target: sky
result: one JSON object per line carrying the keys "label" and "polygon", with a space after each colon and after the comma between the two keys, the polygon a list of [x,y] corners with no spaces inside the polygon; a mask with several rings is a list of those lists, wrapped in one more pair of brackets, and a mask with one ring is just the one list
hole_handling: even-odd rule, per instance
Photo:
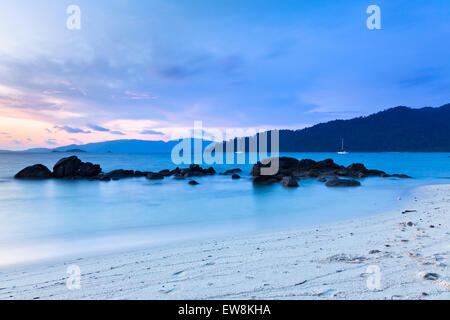
{"label": "sky", "polygon": [[[62,0],[16,1],[0,0],[0,149],[19,150],[37,147],[49,147],[121,139],[168,140],[181,130],[192,128],[195,121],[202,121],[204,128],[218,129],[239,128],[243,130],[280,129],[299,129],[325,121],[363,116],[399,105],[414,107],[439,106],[450,102],[450,0],[413,1],[371,0],[334,1],[198,0],[181,1],[169,0]],[[381,29],[369,30],[366,23],[370,15],[366,11],[369,5],[378,5],[381,13]],[[67,29],[67,9],[71,4],[80,7],[81,29]]]}

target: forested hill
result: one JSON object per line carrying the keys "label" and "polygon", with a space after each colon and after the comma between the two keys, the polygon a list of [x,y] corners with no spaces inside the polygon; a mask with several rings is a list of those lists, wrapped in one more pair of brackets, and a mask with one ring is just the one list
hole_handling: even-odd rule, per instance
{"label": "forested hill", "polygon": [[365,117],[361,117],[348,120],[337,120],[324,123],[300,130],[280,130],[280,152],[318,152],[339,151],[341,147],[341,140],[344,139],[346,151],[357,152],[421,152],[437,151],[450,152],[450,104],[437,108],[426,107],[428,108],[415,109],[404,107],[393,108]]}

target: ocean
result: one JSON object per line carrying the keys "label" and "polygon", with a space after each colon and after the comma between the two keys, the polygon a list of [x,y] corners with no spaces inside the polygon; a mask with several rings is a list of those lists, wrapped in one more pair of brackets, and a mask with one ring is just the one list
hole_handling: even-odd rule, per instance
{"label": "ocean", "polygon": [[[73,257],[125,250],[148,246],[159,246],[203,239],[210,239],[262,231],[270,231],[315,225],[366,216],[401,207],[402,201],[411,196],[414,189],[422,185],[450,183],[450,158],[448,153],[352,153],[344,155],[333,153],[286,153],[280,155],[318,160],[333,158],[337,164],[348,165],[355,162],[364,163],[367,168],[410,175],[414,179],[378,178],[361,179],[362,186],[357,188],[331,189],[314,180],[300,180],[300,188],[292,189],[284,188],[277,184],[269,186],[253,186],[249,175],[252,165],[215,165],[215,169],[219,172],[234,168],[243,169],[242,180],[232,180],[230,176],[220,175],[196,178],[200,185],[192,186],[183,181],[167,178],[162,181],[151,181],[144,178],[137,178],[106,182],[96,181],[67,180],[21,181],[13,179],[14,174],[26,166],[41,163],[51,168],[61,158],[70,155],[62,153],[0,153],[0,266],[12,265],[68,256]],[[171,161],[170,154],[114,154],[78,153],[81,160],[100,164],[105,172],[117,169],[129,169],[147,171],[157,171],[177,167]]]}

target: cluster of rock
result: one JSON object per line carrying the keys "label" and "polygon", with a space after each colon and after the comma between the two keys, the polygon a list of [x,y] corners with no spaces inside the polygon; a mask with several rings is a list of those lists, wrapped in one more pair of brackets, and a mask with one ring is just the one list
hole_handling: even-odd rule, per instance
{"label": "cluster of rock", "polygon": [[100,166],[89,162],[83,162],[75,156],[71,156],[73,157],[64,158],[58,161],[54,166],[52,172],[45,166],[41,164],[37,164],[26,168],[17,173],[15,176],[16,179],[38,179],[61,178],[90,178],[98,176],[101,174],[102,170]]}
{"label": "cluster of rock", "polygon": [[[410,178],[408,175],[395,174],[391,175],[379,170],[369,170],[363,164],[357,163],[352,164],[346,167],[336,164],[332,159],[328,159],[321,161],[316,161],[309,159],[298,160],[294,158],[284,157],[272,158],[267,160],[263,163],[259,162],[254,165],[251,172],[253,183],[258,184],[269,184],[277,182],[286,187],[298,187],[297,180],[307,178],[314,178],[321,182],[325,182],[328,187],[360,186],[360,181],[353,180],[356,178],[375,177],[387,177]],[[262,175],[262,169],[271,167],[272,161],[278,161],[278,171],[270,175]],[[343,177],[351,178],[353,179],[340,179]]]}
{"label": "cluster of rock", "polygon": [[211,175],[217,174],[214,168],[203,169],[199,165],[193,164],[186,168],[182,169],[178,168],[171,170],[166,169],[157,172],[126,170],[121,169],[112,171],[107,173],[103,173],[100,165],[81,161],[76,155],[59,160],[55,165],[52,172],[42,164],[33,165],[22,170],[15,175],[15,179],[48,179],[52,178],[61,179],[83,179],[107,181],[114,180],[119,180],[124,178],[145,177],[151,180],[160,180],[172,176],[176,179],[181,179]]}
{"label": "cluster of rock", "polygon": [[[314,178],[321,182],[326,182],[327,187],[340,187],[361,186],[360,182],[354,179],[374,176],[381,177],[411,178],[406,175],[395,174],[391,175],[379,170],[369,170],[362,164],[356,163],[346,167],[337,164],[331,159],[316,162],[310,159],[299,160],[287,157],[269,159],[263,163],[259,162],[254,165],[250,173],[254,184],[267,184],[278,183],[286,187],[299,187],[298,179]],[[178,168],[171,170],[167,169],[157,172],[126,170],[121,169],[103,173],[100,165],[81,161],[77,156],[71,156],[60,160],[55,164],[52,171],[42,164],[33,165],[22,170],[14,176],[18,179],[48,179],[52,178],[63,179],[83,179],[107,181],[114,180],[119,180],[124,178],[145,177],[150,180],[161,180],[167,177],[172,177],[178,180],[183,180],[187,178],[216,175],[216,171],[212,167],[205,169],[196,164],[192,164],[187,168]],[[272,161],[278,161],[278,171],[270,175],[262,174],[262,169],[270,167]],[[232,169],[220,174],[231,176],[233,180],[242,178],[236,173],[241,173],[241,169]],[[194,185],[199,184],[195,181],[190,179],[189,184]],[[352,179],[342,179],[344,177]]]}

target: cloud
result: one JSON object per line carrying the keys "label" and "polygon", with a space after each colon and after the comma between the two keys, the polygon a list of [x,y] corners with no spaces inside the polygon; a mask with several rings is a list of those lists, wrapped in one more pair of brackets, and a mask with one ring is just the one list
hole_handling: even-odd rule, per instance
{"label": "cloud", "polygon": [[165,66],[157,70],[156,73],[160,77],[172,80],[182,80],[203,73],[210,72],[214,72],[228,76],[232,76],[243,64],[244,59],[242,54],[232,54],[220,56],[221,55],[213,55],[206,53],[192,58],[184,62]]}
{"label": "cloud", "polygon": [[140,132],[140,134],[145,135],[166,135],[162,132],[153,130],[144,130]]}
{"label": "cloud", "polygon": [[88,124],[87,127],[95,131],[102,132],[109,132],[110,130],[106,128],[93,124]]}
{"label": "cloud", "polygon": [[125,90],[125,94],[130,97],[131,100],[155,100],[158,98],[156,97],[148,95],[150,94],[142,93],[138,93],[127,90],[126,92]]}
{"label": "cloud", "polygon": [[75,128],[68,126],[56,126],[53,128],[60,130],[60,131],[64,131],[68,133],[78,133],[89,134],[92,132],[90,131],[86,131],[80,128]]}
{"label": "cloud", "polygon": [[12,140],[11,143],[18,145],[22,143],[21,141],[17,140]]}
{"label": "cloud", "polygon": [[30,138],[25,139],[30,142],[33,140]]}
{"label": "cloud", "polygon": [[4,132],[0,132],[0,135],[7,135],[10,133]]}
{"label": "cloud", "polygon": [[118,135],[127,135],[125,133],[118,131],[110,131],[111,134]]}
{"label": "cloud", "polygon": [[75,143],[79,144],[83,144],[83,142],[75,138],[69,138],[69,140],[74,142]]}
{"label": "cloud", "polygon": [[56,145],[57,143],[56,139],[48,139],[44,142],[47,144],[52,145]]}

